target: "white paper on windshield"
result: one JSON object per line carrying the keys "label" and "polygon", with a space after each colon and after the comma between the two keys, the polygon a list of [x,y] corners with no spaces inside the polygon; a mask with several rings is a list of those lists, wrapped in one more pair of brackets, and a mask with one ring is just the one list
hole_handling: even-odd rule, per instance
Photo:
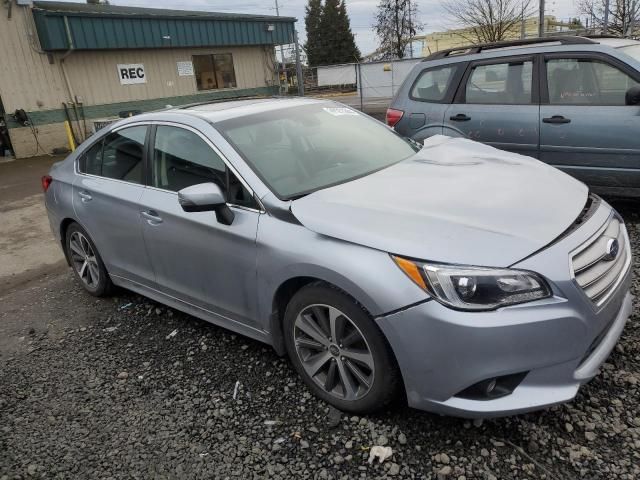
{"label": "white paper on windshield", "polygon": [[334,116],[338,116],[349,115],[356,116],[359,114],[349,108],[343,107],[323,107],[323,110],[330,114]]}

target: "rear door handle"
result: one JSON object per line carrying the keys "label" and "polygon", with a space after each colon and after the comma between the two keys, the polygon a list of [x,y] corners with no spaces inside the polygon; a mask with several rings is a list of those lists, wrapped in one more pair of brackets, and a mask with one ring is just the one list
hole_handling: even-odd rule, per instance
{"label": "rear door handle", "polygon": [[542,118],[544,123],[557,124],[563,124],[570,123],[571,119],[565,117],[560,115],[555,115],[551,117]]}
{"label": "rear door handle", "polygon": [[150,224],[158,224],[163,222],[163,219],[153,210],[149,210],[145,211],[142,211],[141,214]]}
{"label": "rear door handle", "polygon": [[92,197],[88,192],[84,191],[80,191],[79,190],[78,195],[81,199],[83,202],[87,202],[93,199],[92,198]]}
{"label": "rear door handle", "polygon": [[471,117],[461,113],[454,116],[450,116],[450,120],[455,121],[467,121],[471,120]]}

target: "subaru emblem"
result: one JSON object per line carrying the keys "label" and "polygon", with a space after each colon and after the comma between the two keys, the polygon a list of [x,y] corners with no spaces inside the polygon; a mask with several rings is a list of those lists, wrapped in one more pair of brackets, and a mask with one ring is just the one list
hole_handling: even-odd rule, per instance
{"label": "subaru emblem", "polygon": [[610,238],[607,242],[604,256],[604,260],[609,261],[613,261],[617,257],[619,250],[619,241],[615,238]]}

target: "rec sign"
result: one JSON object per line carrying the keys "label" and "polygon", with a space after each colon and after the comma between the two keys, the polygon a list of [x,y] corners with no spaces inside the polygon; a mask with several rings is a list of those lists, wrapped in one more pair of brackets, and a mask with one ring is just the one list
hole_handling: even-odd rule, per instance
{"label": "rec sign", "polygon": [[144,66],[143,64],[117,64],[118,75],[120,80],[121,85],[133,84],[137,84],[146,83],[146,78]]}

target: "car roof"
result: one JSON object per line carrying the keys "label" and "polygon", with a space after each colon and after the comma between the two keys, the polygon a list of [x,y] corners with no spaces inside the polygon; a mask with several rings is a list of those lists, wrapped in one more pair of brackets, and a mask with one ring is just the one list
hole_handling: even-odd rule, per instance
{"label": "car roof", "polygon": [[110,129],[119,128],[132,123],[155,121],[189,121],[189,118],[203,120],[210,124],[221,122],[229,119],[299,106],[328,103],[337,103],[330,100],[298,97],[294,98],[274,98],[256,97],[255,98],[220,100],[186,105],[178,107],[168,106],[164,109],[137,115],[121,120],[111,125]]}
{"label": "car roof", "polygon": [[612,48],[619,48],[632,45],[640,44],[638,41],[610,36],[593,36],[589,37],[569,36],[558,36],[554,37],[521,39],[484,44],[478,44],[458,47],[446,50],[438,51],[422,60],[434,64],[446,64],[472,60],[496,58],[518,54],[527,54],[548,52],[579,51],[587,52],[594,51],[608,51]]}

